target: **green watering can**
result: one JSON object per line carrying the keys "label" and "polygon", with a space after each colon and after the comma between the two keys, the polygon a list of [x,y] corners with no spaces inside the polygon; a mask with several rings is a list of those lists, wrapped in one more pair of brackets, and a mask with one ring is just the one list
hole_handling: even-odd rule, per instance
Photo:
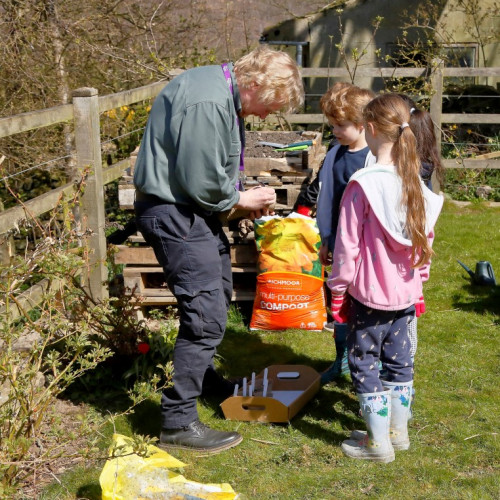
{"label": "green watering can", "polygon": [[472,281],[474,284],[486,286],[495,286],[496,282],[492,266],[490,262],[486,261],[480,261],[476,263],[476,268],[474,272],[464,264],[458,260],[456,261],[465,269],[472,279]]}

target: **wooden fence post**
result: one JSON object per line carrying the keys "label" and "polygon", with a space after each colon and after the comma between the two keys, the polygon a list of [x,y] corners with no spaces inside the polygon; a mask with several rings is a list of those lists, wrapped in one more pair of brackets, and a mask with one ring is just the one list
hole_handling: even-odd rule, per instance
{"label": "wooden fence post", "polygon": [[[14,255],[14,241],[12,235],[7,234],[5,235],[0,235],[0,266],[7,266],[10,264],[12,256]],[[0,212],[4,212],[4,206],[2,201],[0,199]],[[0,163],[3,158],[4,157],[0,158]]]}
{"label": "wooden fence post", "polygon": [[[442,107],[443,85],[443,61],[440,59],[433,59],[433,66],[434,70],[431,77],[431,85],[433,93],[430,102],[430,112],[434,125],[434,131],[436,139],[436,145],[441,157],[442,129]],[[441,188],[434,172],[432,178],[432,182],[433,190],[439,193],[440,189]]]}
{"label": "wooden fence post", "polygon": [[77,159],[77,168],[81,173],[85,168],[90,168],[89,176],[86,181],[85,189],[80,204],[81,210],[82,230],[91,230],[87,240],[89,251],[89,268],[84,271],[84,283],[92,297],[96,300],[102,300],[108,298],[106,252],[104,197],[104,188],[102,176],[102,168],[98,92],[95,88],[81,88],[73,91],[73,98],[75,133],[75,140]]}

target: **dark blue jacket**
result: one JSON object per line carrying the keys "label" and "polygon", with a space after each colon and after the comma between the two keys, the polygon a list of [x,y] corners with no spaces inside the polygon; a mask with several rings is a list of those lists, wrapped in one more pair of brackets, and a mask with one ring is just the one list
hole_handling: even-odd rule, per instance
{"label": "dark blue jacket", "polygon": [[[333,220],[336,213],[338,218],[336,207],[340,206],[341,197],[343,193],[343,189],[335,189],[333,169],[336,157],[341,145],[335,145],[327,154],[321,169],[318,174],[320,186],[317,203],[317,211],[316,218],[321,238],[323,244],[328,244],[328,248],[333,251],[336,235],[337,220]],[[365,160],[364,167],[375,163],[375,157],[369,150]],[[345,189],[347,183],[342,187]]]}

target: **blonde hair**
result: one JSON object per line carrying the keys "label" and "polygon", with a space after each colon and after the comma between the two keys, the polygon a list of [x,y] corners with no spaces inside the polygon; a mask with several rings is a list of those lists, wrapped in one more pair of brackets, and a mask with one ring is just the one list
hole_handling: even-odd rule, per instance
{"label": "blonde hair", "polygon": [[408,124],[410,120],[410,111],[407,104],[400,96],[393,94],[383,94],[376,97],[364,108],[363,115],[365,123],[371,123],[379,133],[393,144],[392,153],[392,158],[396,166],[396,170],[402,182],[402,206],[406,208],[406,224],[405,228],[412,242],[412,259],[414,263],[412,267],[416,268],[430,261],[433,252],[428,241],[425,229],[426,214],[425,209],[425,200],[422,190],[420,177],[421,161],[418,155],[415,135]]}
{"label": "blonde hair", "polygon": [[346,82],[338,82],[331,86],[320,100],[320,104],[322,111],[329,120],[333,120],[338,123],[346,121],[350,121],[357,125],[363,124],[363,108],[374,98],[375,94],[370,90],[361,88]]}
{"label": "blonde hair", "polygon": [[274,50],[265,45],[261,45],[248,54],[242,57],[235,63],[234,68],[238,84],[241,88],[249,88],[253,83],[259,86],[258,95],[260,102],[265,105],[279,104],[282,112],[293,112],[303,105],[304,99],[304,87],[299,68],[296,63],[287,53]]}

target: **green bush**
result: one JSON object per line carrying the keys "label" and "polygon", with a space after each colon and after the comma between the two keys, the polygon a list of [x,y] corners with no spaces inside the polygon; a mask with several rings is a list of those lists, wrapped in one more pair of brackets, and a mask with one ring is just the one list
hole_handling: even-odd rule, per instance
{"label": "green bush", "polygon": [[[63,445],[77,438],[72,434],[58,431],[52,410],[55,398],[62,396],[82,399],[91,395],[95,401],[109,396],[110,386],[125,396],[119,413],[128,414],[138,404],[170,383],[172,375],[170,359],[175,335],[175,324],[168,318],[164,318],[158,331],[153,331],[138,317],[132,291],[124,291],[118,296],[102,301],[93,300],[82,283],[81,271],[90,267],[87,258],[89,251],[80,232],[71,229],[72,224],[63,217],[72,212],[62,205],[43,225],[38,221],[28,221],[26,225],[37,226],[39,237],[33,241],[33,250],[14,258],[10,265],[0,268],[0,302],[3,308],[0,325],[0,498],[12,498],[24,480],[60,456]],[[88,436],[88,445],[79,450],[82,456],[96,453],[91,444],[104,417],[93,422],[84,420],[78,432],[78,437]],[[34,284],[42,290],[38,301],[23,300],[23,292],[28,290],[33,300],[37,293]],[[113,418],[112,405],[107,405],[105,421]],[[141,352],[141,345],[148,345],[148,352]]]}

